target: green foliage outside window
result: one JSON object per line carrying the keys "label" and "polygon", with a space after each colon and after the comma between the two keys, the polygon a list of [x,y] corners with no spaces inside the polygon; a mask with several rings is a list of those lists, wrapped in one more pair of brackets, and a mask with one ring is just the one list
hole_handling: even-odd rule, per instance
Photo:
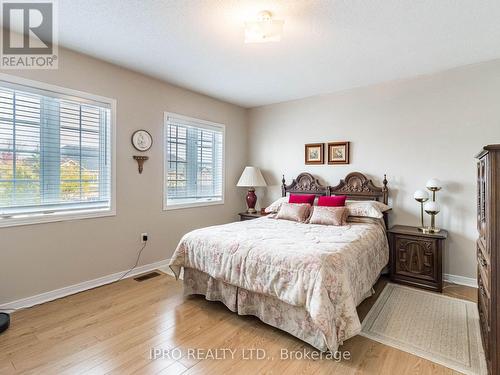
{"label": "green foliage outside window", "polygon": [[[13,153],[8,152],[0,153],[0,206],[25,205],[41,204],[40,181],[40,158],[38,154],[32,154],[26,157],[16,159],[14,175],[14,166]],[[69,159],[61,163],[60,172],[60,181],[59,190],[60,198],[65,201],[80,201],[82,196],[88,200],[97,199],[99,196],[99,175],[98,171],[92,171],[81,168],[78,162],[72,159]]]}

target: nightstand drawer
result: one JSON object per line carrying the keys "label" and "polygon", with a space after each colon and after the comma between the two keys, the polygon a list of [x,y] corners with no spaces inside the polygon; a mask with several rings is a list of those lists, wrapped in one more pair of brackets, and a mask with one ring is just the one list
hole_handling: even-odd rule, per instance
{"label": "nightstand drawer", "polygon": [[240,221],[244,221],[251,220],[255,219],[257,217],[251,216],[241,215],[240,217]]}
{"label": "nightstand drawer", "polygon": [[436,241],[431,239],[427,239],[401,235],[395,235],[395,242],[394,252],[395,260],[395,268],[394,272],[399,275],[408,276],[414,278],[436,282],[438,281],[437,268],[437,261],[438,257]]}
{"label": "nightstand drawer", "polygon": [[244,221],[251,220],[263,217],[267,215],[266,213],[258,212],[254,213],[242,212],[240,214],[239,212],[240,220],[240,221]]}

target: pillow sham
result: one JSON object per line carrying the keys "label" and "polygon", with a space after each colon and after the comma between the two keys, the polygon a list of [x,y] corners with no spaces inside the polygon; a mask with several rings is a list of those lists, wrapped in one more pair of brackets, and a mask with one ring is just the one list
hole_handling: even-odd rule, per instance
{"label": "pillow sham", "polygon": [[309,216],[311,205],[305,203],[299,204],[301,203],[282,203],[281,207],[275,217],[276,219],[280,219],[301,222],[306,222]]}
{"label": "pillow sham", "polygon": [[346,225],[346,222],[348,211],[346,207],[319,206],[312,207],[312,212],[308,221],[308,223],[313,224],[340,226]]}
{"label": "pillow sham", "polygon": [[266,207],[264,211],[267,213],[274,213],[278,212],[281,207],[281,206],[283,203],[287,203],[289,198],[287,197],[281,197],[275,201],[270,205]]}
{"label": "pillow sham", "polygon": [[379,201],[372,200],[366,201],[362,201],[348,200],[347,199],[346,204],[355,203],[364,203],[375,206],[382,212],[384,212],[392,209],[391,208],[391,207]]}
{"label": "pillow sham", "polygon": [[320,196],[318,200],[318,206],[337,207],[345,206],[345,204],[347,196],[343,195],[345,196]]}
{"label": "pillow sham", "polygon": [[385,229],[385,223],[383,219],[382,218],[362,217],[351,216],[347,216],[347,218],[346,222],[349,223],[373,223],[382,225]]}
{"label": "pillow sham", "polygon": [[306,203],[312,206],[316,197],[314,194],[290,194],[288,203],[302,204]]}
{"label": "pillow sham", "polygon": [[380,202],[376,201],[347,201],[346,206],[349,212],[349,216],[367,217],[378,218],[382,218],[385,211],[390,210],[390,207]]}

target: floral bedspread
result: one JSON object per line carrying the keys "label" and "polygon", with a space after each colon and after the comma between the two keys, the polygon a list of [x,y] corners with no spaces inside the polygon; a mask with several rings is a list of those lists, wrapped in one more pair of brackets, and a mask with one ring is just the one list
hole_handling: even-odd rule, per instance
{"label": "floral bedspread", "polygon": [[352,223],[341,227],[300,223],[264,217],[257,219],[198,229],[188,233],[181,240],[170,262],[170,267],[177,277],[182,267],[192,268],[206,273],[214,278],[250,291],[275,297],[288,304],[304,308],[309,314],[316,330],[321,332],[329,349],[333,351],[345,340],[359,333],[362,327],[355,308],[368,294],[383,268],[388,262],[388,243],[383,225],[378,222]]}

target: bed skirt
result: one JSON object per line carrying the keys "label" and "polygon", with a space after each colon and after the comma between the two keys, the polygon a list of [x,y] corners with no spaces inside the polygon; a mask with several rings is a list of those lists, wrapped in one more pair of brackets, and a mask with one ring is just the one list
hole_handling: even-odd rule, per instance
{"label": "bed skirt", "polygon": [[[316,328],[308,312],[302,307],[293,306],[274,297],[253,292],[243,289],[216,279],[203,272],[190,268],[184,268],[184,295],[204,295],[207,300],[212,301],[218,301],[224,303],[228,309],[241,315],[252,315],[257,317],[265,323],[282,330],[311,345],[321,351],[328,351],[327,343],[321,331]],[[371,289],[365,298],[374,294]]]}

